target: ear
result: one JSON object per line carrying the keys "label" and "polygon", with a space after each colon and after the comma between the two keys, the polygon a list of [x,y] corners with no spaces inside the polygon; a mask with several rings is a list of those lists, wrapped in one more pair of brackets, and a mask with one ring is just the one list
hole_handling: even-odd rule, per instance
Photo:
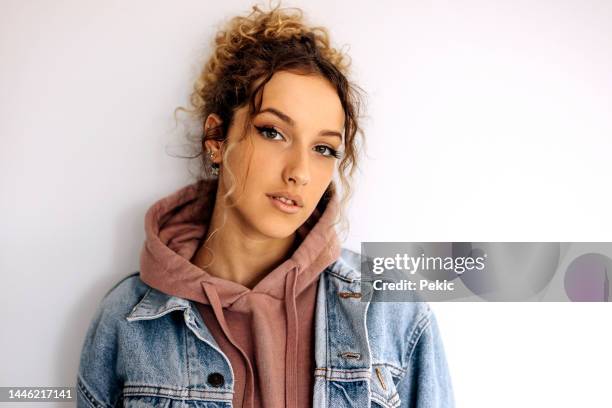
{"label": "ear", "polygon": [[[213,152],[214,156],[212,162],[216,163],[220,163],[222,158],[223,150],[223,146],[224,142],[210,139],[203,142],[203,153],[207,155]],[[215,132],[215,128],[219,127],[222,123],[221,117],[214,113],[210,113],[207,117],[204,123],[204,132],[206,136],[211,132]]]}

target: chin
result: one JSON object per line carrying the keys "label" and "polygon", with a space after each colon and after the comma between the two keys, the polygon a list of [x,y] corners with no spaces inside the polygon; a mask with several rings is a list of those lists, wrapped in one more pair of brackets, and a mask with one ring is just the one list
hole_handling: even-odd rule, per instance
{"label": "chin", "polygon": [[261,208],[250,207],[243,212],[243,219],[251,225],[254,230],[259,231],[260,235],[276,239],[283,239],[288,237],[295,233],[305,220],[302,213],[290,214],[283,213],[272,207],[266,202]]}
{"label": "chin", "polygon": [[256,224],[254,224],[257,229],[261,234],[271,238],[280,239],[286,238],[291,235],[297,230],[298,226],[293,222],[274,220],[270,219],[270,222],[261,225],[262,219],[260,218]]}

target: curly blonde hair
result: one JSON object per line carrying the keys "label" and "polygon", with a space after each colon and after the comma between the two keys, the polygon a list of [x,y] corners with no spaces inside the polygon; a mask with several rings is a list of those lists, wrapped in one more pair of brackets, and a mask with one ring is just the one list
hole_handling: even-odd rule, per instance
{"label": "curly blonde hair", "polygon": [[[216,32],[213,51],[195,82],[190,98],[191,108],[178,107],[174,112],[185,111],[203,126],[209,114],[216,113],[221,119],[221,124],[215,128],[197,134],[197,153],[192,158],[200,157],[199,182],[211,179],[212,164],[205,152],[205,141],[210,139],[228,143],[228,129],[232,123],[234,110],[249,104],[249,110],[243,133],[244,137],[261,105],[260,96],[266,83],[270,80],[274,73],[282,70],[323,76],[335,87],[344,110],[345,120],[343,154],[338,165],[339,176],[342,184],[343,196],[339,201],[343,232],[349,229],[344,210],[352,194],[350,185],[356,169],[359,152],[365,142],[359,122],[363,96],[361,88],[347,80],[351,62],[346,54],[331,46],[327,28],[310,26],[305,23],[303,13],[299,8],[280,8],[280,4],[266,12],[254,4],[249,15],[232,17],[224,28]],[[223,198],[227,200],[233,190],[236,178],[226,164],[232,145],[227,145],[223,155],[224,169],[234,182]],[[337,191],[333,179],[316,208],[322,212],[330,196]],[[200,194],[212,194],[209,190],[202,189]],[[357,139],[357,135],[361,135],[361,145]]]}

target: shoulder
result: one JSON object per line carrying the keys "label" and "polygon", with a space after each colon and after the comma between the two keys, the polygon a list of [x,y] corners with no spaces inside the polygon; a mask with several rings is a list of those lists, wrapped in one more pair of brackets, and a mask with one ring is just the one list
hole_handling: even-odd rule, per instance
{"label": "shoulder", "polygon": [[140,272],[136,271],[119,279],[109,290],[107,290],[100,303],[98,312],[113,316],[117,318],[126,317],[132,309],[146,293],[151,288],[140,279]]}
{"label": "shoulder", "polygon": [[136,271],[119,279],[111,288],[107,290],[103,298],[103,300],[109,299],[112,300],[117,297],[123,295],[130,294],[141,291],[146,291],[148,287],[140,278],[140,272]]}
{"label": "shoulder", "polygon": [[93,359],[97,358],[95,350],[102,348],[109,351],[117,346],[117,339],[125,331],[129,329],[126,318],[132,310],[144,296],[149,289],[147,285],[140,280],[139,272],[135,272],[121,278],[107,291],[98,304],[95,312],[90,322],[84,341],[83,359],[90,352]]}
{"label": "shoulder", "polygon": [[103,297],[98,303],[95,313],[90,323],[85,342],[106,341],[114,341],[113,338],[125,323],[128,315],[134,307],[143,297],[150,287],[141,281],[139,272],[134,272],[115,281],[111,288],[107,290]]}
{"label": "shoulder", "polygon": [[105,407],[114,406],[121,387],[117,374],[119,360],[118,355],[122,346],[121,338],[124,331],[128,329],[125,317],[144,295],[149,288],[140,279],[138,271],[120,279],[107,291],[99,303],[83,340],[77,377],[77,397],[79,406],[101,406]]}

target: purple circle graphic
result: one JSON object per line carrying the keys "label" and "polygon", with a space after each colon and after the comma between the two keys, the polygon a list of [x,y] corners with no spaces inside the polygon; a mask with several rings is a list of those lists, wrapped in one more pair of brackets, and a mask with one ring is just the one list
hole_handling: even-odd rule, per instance
{"label": "purple circle graphic", "polygon": [[609,276],[612,272],[612,259],[604,255],[596,253],[587,253],[576,258],[571,262],[566,271],[564,281],[564,287],[567,295],[573,301],[609,301],[610,297],[610,293]]}

